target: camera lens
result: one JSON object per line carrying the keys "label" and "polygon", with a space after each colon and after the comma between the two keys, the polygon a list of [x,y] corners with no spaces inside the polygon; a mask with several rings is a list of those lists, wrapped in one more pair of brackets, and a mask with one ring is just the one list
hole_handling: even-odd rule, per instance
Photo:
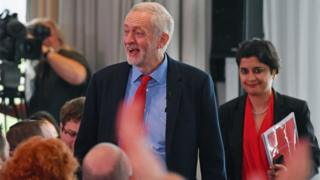
{"label": "camera lens", "polygon": [[47,27],[43,25],[39,24],[40,25],[37,25],[33,28],[32,33],[35,38],[41,41],[42,41],[49,36],[50,36],[50,29]]}

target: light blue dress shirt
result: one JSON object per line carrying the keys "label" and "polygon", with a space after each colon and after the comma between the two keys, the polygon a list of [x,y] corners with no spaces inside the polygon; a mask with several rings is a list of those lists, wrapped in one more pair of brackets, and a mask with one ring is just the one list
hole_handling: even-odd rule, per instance
{"label": "light blue dress shirt", "polygon": [[[163,61],[151,74],[149,74],[152,78],[148,83],[147,87],[146,100],[145,110],[144,114],[145,120],[145,124],[148,134],[151,146],[154,151],[160,158],[165,165],[166,154],[165,153],[165,140],[166,118],[166,94],[167,76],[167,72],[168,62],[166,54]],[[140,78],[142,74],[134,65],[129,74],[126,92],[126,100],[132,100],[134,96],[136,91],[140,84]]]}

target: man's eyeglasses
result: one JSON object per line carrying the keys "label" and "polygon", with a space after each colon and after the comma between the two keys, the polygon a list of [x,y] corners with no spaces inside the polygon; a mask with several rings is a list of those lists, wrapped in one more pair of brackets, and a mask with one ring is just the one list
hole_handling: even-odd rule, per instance
{"label": "man's eyeglasses", "polygon": [[76,131],[74,131],[70,129],[65,129],[63,126],[62,128],[62,132],[66,134],[67,134],[72,137],[76,137],[78,132]]}

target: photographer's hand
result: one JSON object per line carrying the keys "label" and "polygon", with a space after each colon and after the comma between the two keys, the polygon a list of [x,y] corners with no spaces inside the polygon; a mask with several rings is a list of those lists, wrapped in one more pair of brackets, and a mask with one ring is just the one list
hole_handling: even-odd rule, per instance
{"label": "photographer's hand", "polygon": [[42,48],[43,56],[46,60],[48,55],[48,54],[56,51],[51,47],[48,47],[43,45]]}
{"label": "photographer's hand", "polygon": [[87,76],[87,72],[84,66],[75,60],[74,59],[63,56],[58,53],[53,49],[50,47],[43,45],[42,48],[43,53],[44,51],[44,56],[46,53],[46,59],[55,72],[63,79],[69,83],[73,85],[79,85],[83,83],[85,81]]}

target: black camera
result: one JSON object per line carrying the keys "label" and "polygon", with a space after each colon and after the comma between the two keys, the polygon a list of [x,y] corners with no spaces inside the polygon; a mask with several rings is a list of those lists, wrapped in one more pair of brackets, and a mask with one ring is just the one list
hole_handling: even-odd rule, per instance
{"label": "black camera", "polygon": [[43,40],[50,36],[50,30],[48,27],[41,25],[35,25],[29,28],[27,28],[19,21],[16,13],[10,14],[9,10],[4,10],[0,15],[0,87],[0,97],[13,99],[15,97],[24,97],[24,91],[18,90],[19,85],[21,85],[21,80],[24,75],[21,71],[18,66],[21,62],[21,58],[28,59],[41,59],[42,53],[42,44]]}
{"label": "black camera", "polygon": [[14,13],[10,15],[9,10],[4,10],[0,15],[0,59],[17,63],[19,63],[21,58],[32,59],[40,59],[42,52],[41,48],[43,40],[49,36],[50,36],[50,30],[48,27],[41,25],[36,25],[31,28],[26,28],[22,23],[18,21],[17,15],[18,14]]}

